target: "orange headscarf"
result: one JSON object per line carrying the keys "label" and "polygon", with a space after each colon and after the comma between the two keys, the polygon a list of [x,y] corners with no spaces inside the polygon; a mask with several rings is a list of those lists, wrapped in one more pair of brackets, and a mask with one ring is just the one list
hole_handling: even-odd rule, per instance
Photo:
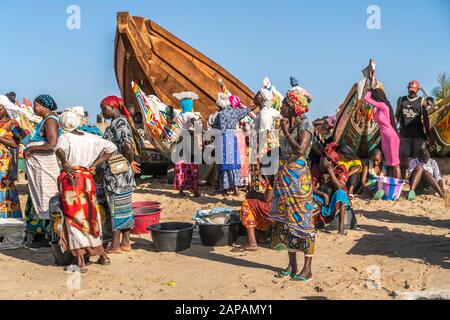
{"label": "orange headscarf", "polygon": [[299,92],[295,90],[290,90],[287,94],[286,98],[286,102],[295,110],[296,115],[300,115],[309,112],[309,106],[307,98]]}
{"label": "orange headscarf", "polygon": [[124,102],[123,99],[116,96],[108,96],[101,101],[101,105],[107,106],[119,109],[119,110],[125,117],[130,124],[131,125],[133,125],[133,123],[131,115]]}

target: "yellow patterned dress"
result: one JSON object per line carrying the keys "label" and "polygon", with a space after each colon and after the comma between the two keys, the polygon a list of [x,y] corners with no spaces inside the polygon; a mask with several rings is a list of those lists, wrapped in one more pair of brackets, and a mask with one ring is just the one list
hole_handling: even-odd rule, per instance
{"label": "yellow patterned dress", "polygon": [[[17,190],[15,184],[18,162],[18,150],[7,146],[0,142],[0,218],[22,218],[22,213]],[[10,119],[8,120],[0,120],[0,137],[7,139],[13,139],[18,143],[22,140],[25,134],[23,130],[20,127],[17,121]]]}
{"label": "yellow patterned dress", "polygon": [[[305,158],[294,155],[285,138],[282,143],[281,148],[280,167],[275,180],[274,195],[272,207],[269,217],[275,222],[272,237],[272,242],[271,247],[276,250],[288,250],[293,252],[302,251],[308,256],[314,255],[315,236],[316,232],[314,221],[313,212],[314,207],[312,181],[311,173]],[[293,137],[297,139],[302,131],[307,131],[312,133],[312,125],[310,121],[306,119],[294,130]]]}

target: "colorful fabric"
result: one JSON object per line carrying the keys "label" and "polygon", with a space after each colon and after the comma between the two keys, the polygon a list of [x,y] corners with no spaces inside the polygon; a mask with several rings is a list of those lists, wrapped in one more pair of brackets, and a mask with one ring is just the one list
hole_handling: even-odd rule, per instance
{"label": "colorful fabric", "polygon": [[289,161],[285,159],[280,159],[280,167],[275,180],[274,195],[272,208],[269,216],[271,220],[280,222],[287,225],[292,235],[302,238],[310,238],[314,236],[316,231],[312,214],[313,204],[313,193],[311,175],[307,164],[306,159],[302,158],[294,161]]}
{"label": "colorful fabric", "polygon": [[132,207],[132,197],[133,191],[130,191],[119,194],[112,194],[108,193],[107,196],[109,208],[111,214],[112,220],[112,228],[113,232],[130,230],[134,227],[134,219]]}
{"label": "colorful fabric", "polygon": [[338,146],[339,145],[335,142],[331,142],[325,147],[324,152],[325,157],[330,161],[335,164],[336,164],[339,162],[340,158],[340,156],[336,150]]}
{"label": "colorful fabric", "polygon": [[326,206],[323,198],[317,195],[314,195],[314,199],[316,207],[314,211],[318,214],[318,219],[324,226],[331,224],[334,220],[340,213],[342,206],[346,206],[346,209],[350,209],[351,206],[350,201],[346,192],[342,190],[338,190],[332,194],[330,198],[328,206]]}
{"label": "colorful fabric", "polygon": [[267,231],[272,226],[272,222],[269,218],[269,212],[271,208],[272,204],[258,199],[245,199],[241,207],[240,217],[242,223],[245,228],[254,228],[261,231]]}
{"label": "colorful fabric", "polygon": [[[311,171],[313,184],[318,190],[320,188],[321,191],[326,193],[330,195],[335,191],[330,184],[330,177],[328,173],[324,173],[319,170],[319,165],[314,165]],[[333,171],[336,177],[344,186],[344,191],[347,192],[346,187],[349,179],[348,172],[345,166],[341,165],[336,165]]]}
{"label": "colorful fabric", "polygon": [[60,191],[61,202],[65,221],[71,226],[79,230],[84,234],[99,237],[100,233],[100,224],[97,218],[98,213],[97,210],[96,189],[93,177],[89,170],[81,167],[75,167],[75,169],[71,175],[63,171],[58,178],[58,182]]}
{"label": "colorful fabric", "polygon": [[230,103],[231,106],[236,109],[237,108],[241,106],[241,101],[239,97],[234,95],[233,95],[229,97]]}
{"label": "colorful fabric", "polygon": [[315,237],[314,235],[304,238],[298,237],[292,234],[290,228],[286,224],[276,221],[273,227],[271,239],[271,243],[270,247],[274,250],[280,251],[299,252],[303,252],[306,257],[313,257],[315,250]]}
{"label": "colorful fabric", "polygon": [[387,175],[387,167],[385,163],[386,162],[381,162],[381,174],[379,175],[378,176],[374,168],[373,161],[369,159],[368,164],[368,175],[366,184],[366,188],[367,188],[372,192],[376,192],[378,189],[378,178],[383,177]]}
{"label": "colorful fabric", "polygon": [[39,218],[34,208],[31,196],[29,196],[26,205],[25,213],[25,217],[27,228],[27,232],[35,236],[44,236],[50,240],[49,228],[50,220],[42,219]]}
{"label": "colorful fabric", "polygon": [[122,98],[115,96],[108,96],[101,101],[101,105],[106,106],[107,106],[118,109],[125,117],[127,121],[131,124],[133,122],[132,119],[131,115]]}
{"label": "colorful fabric", "polygon": [[351,171],[349,170],[354,167],[358,167],[360,168],[358,172],[358,173],[362,173],[363,169],[363,166],[361,160],[347,160],[349,161],[340,160],[339,162],[338,160],[338,165],[341,165],[345,167],[347,171]]}
{"label": "colorful fabric", "polygon": [[309,112],[309,106],[307,98],[300,92],[296,90],[290,90],[287,95],[286,97],[286,101],[294,110],[296,115],[300,115]]}
{"label": "colorful fabric", "polygon": [[[0,218],[22,218],[22,214],[17,190],[14,182],[17,178],[18,168],[18,150],[8,147],[0,142]],[[25,132],[20,127],[17,121],[10,119],[6,121],[0,121],[0,137],[7,139],[12,139],[18,143],[24,138]]]}
{"label": "colorful fabric", "polygon": [[39,104],[44,107],[52,111],[58,110],[57,109],[58,107],[56,103],[52,97],[48,95],[44,94],[39,96],[34,100],[34,102]]}
{"label": "colorful fabric", "polygon": [[183,191],[187,189],[191,190],[193,192],[198,192],[199,188],[199,180],[200,168],[199,164],[191,164],[182,162],[175,165],[175,173],[174,186],[175,190]]}
{"label": "colorful fabric", "polygon": [[237,135],[238,150],[239,156],[239,160],[241,168],[241,177],[242,181],[241,185],[245,186],[248,185],[249,170],[248,159],[248,147],[246,142],[246,138],[243,132],[238,132]]}

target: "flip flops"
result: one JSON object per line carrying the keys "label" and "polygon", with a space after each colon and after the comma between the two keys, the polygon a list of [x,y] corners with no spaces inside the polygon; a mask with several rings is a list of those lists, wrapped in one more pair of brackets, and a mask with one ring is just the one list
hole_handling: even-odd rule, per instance
{"label": "flip flops", "polygon": [[384,190],[378,190],[375,194],[373,198],[374,201],[378,201],[382,199],[383,198],[385,194]]}
{"label": "flip flops", "polygon": [[305,278],[299,275],[292,275],[291,277],[291,281],[300,282],[302,282],[307,283],[312,281],[313,279],[314,278],[307,279],[309,278]]}
{"label": "flip flops", "polygon": [[416,192],[412,190],[408,193],[407,200],[410,201],[414,201],[416,198]]}
{"label": "flip flops", "polygon": [[282,271],[274,275],[274,277],[279,279],[283,279],[291,277],[291,278],[295,275],[291,273],[286,271]]}

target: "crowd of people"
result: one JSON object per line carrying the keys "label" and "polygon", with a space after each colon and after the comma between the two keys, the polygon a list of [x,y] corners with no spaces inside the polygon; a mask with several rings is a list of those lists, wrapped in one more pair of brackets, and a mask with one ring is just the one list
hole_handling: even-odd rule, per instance
{"label": "crowd of people", "polygon": [[[426,143],[430,139],[427,117],[429,101],[417,96],[420,84],[415,80],[408,85],[408,96],[400,98],[395,113],[382,88],[371,88],[364,97],[364,101],[374,107],[374,119],[379,125],[381,137],[381,149],[375,149],[369,159],[360,159],[354,150],[331,141],[322,142],[307,115],[313,99],[312,95],[300,86],[297,78],[291,77],[291,89],[283,97],[266,77],[260,91],[255,95],[253,107],[247,107],[220,82],[217,103],[218,110],[207,119],[207,127],[220,131],[220,136],[210,141],[219,160],[209,172],[217,182],[217,189],[226,197],[230,191],[239,196],[240,189],[245,187],[246,195],[241,208],[241,220],[248,233],[248,242],[232,251],[254,251],[258,249],[258,233],[266,242],[270,235],[270,247],[276,250],[288,250],[289,267],[275,276],[282,278],[289,277],[296,281],[310,281],[312,277],[312,264],[317,230],[326,228],[337,219],[338,234],[345,236],[349,221],[355,220],[351,201],[359,194],[366,194],[379,201],[385,197],[385,191],[379,187],[379,178],[390,177],[399,182],[409,177],[408,200],[414,201],[417,193],[430,188],[441,197],[445,196],[444,184],[436,161],[432,159]],[[131,250],[130,232],[134,225],[132,197],[136,185],[135,176],[141,172],[137,162],[140,152],[134,120],[121,98],[111,95],[100,102],[102,115],[112,122],[102,136],[83,125],[82,112],[71,107],[58,116],[56,102],[49,95],[40,95],[34,101],[34,113],[42,119],[28,136],[10,113],[12,101],[6,96],[0,96],[0,143],[1,157],[0,218],[22,218],[22,213],[16,188],[18,151],[20,143],[26,146],[23,152],[28,183],[29,197],[24,215],[27,222],[28,236],[35,240],[50,234],[64,252],[70,251],[76,259],[81,271],[86,272],[90,256],[100,256],[98,262],[103,265],[111,264],[107,254],[117,254]],[[202,140],[195,136],[195,126],[204,123],[201,114],[194,111],[194,101],[199,97],[193,92],[174,93],[180,101],[181,111],[177,120],[184,132],[178,143],[191,139],[190,143],[203,149]],[[175,161],[174,186],[182,197],[189,189],[195,197],[200,197],[200,164],[192,154]],[[297,253],[303,253],[306,260],[302,269],[297,267]],[[257,132],[256,145],[249,142],[252,138],[252,131]],[[276,163],[266,163],[276,155]]]}

